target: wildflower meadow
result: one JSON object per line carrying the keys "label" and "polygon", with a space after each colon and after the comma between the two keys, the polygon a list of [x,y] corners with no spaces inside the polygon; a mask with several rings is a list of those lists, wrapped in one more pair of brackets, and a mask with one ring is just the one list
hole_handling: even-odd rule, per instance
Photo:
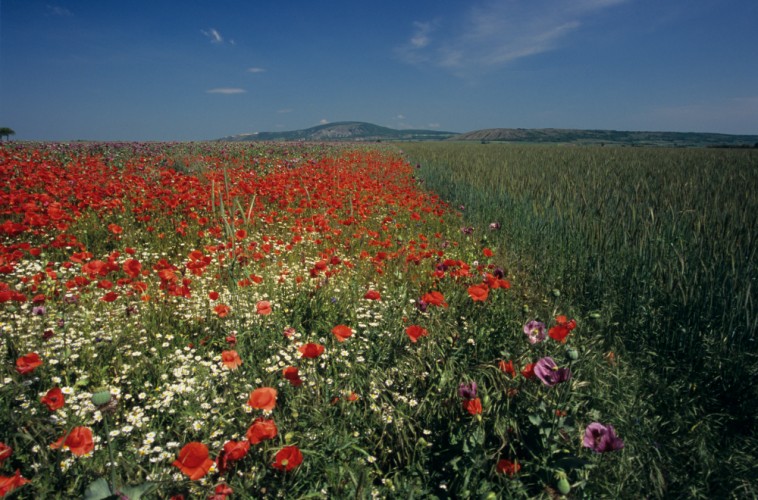
{"label": "wildflower meadow", "polygon": [[0,149],[0,355],[0,496],[19,498],[302,498],[415,498],[621,497],[648,494],[636,479],[635,463],[652,453],[642,432],[655,414],[634,414],[628,381],[640,379],[635,364],[620,356],[601,313],[576,306],[580,301],[515,263],[504,232],[504,213],[472,220],[465,209],[428,190],[423,171],[396,147],[316,144],[138,143],[4,143]]}

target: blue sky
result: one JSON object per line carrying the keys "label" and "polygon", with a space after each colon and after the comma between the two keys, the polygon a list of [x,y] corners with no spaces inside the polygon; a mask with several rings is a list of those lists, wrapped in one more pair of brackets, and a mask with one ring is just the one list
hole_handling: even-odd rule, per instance
{"label": "blue sky", "polygon": [[12,127],[20,140],[206,140],[239,133],[300,129],[328,122],[358,120],[396,128],[428,128],[461,132],[494,127],[687,131],[758,134],[758,0],[457,0],[311,1],[0,0],[0,126]]}

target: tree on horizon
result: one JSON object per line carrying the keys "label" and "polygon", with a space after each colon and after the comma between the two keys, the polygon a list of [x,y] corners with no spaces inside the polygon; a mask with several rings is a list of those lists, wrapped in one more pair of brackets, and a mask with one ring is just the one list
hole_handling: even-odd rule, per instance
{"label": "tree on horizon", "polygon": [[15,131],[12,129],[8,127],[0,127],[0,141],[4,140],[1,138],[5,137],[8,140],[11,135],[15,135]]}

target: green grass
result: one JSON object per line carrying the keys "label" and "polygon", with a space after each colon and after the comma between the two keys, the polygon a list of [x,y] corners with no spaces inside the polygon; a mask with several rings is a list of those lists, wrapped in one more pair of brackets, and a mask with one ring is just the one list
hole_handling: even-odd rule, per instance
{"label": "green grass", "polygon": [[[478,235],[506,248],[508,267],[531,278],[539,290],[558,289],[579,310],[599,316],[607,348],[615,350],[626,365],[620,400],[609,402],[644,446],[626,454],[608,477],[617,479],[626,471],[623,491],[660,496],[756,496],[756,421],[758,394],[752,377],[758,372],[755,297],[758,218],[758,151],[551,147],[501,145],[412,143],[401,145],[409,160],[422,166],[417,172],[427,186],[455,205],[464,205],[465,224],[474,225]],[[501,231],[487,232],[489,222],[501,223]]]}

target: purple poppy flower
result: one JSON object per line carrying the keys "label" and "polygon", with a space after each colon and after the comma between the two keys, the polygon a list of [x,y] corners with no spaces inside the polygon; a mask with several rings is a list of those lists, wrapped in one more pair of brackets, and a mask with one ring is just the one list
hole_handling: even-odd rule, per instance
{"label": "purple poppy flower", "polygon": [[501,224],[498,222],[493,222],[489,224],[489,229],[495,231],[493,230],[498,230],[501,228]]}
{"label": "purple poppy flower", "polygon": [[534,366],[534,374],[547,386],[551,387],[561,382],[567,381],[571,378],[571,374],[569,368],[558,368],[554,360],[550,357],[546,357],[537,361]]}
{"label": "purple poppy flower", "polygon": [[605,425],[595,422],[587,426],[583,440],[583,446],[591,449],[598,453],[620,450],[624,447],[624,442],[616,436],[615,431],[612,425]]}
{"label": "purple poppy flower", "polygon": [[46,313],[46,307],[44,306],[34,306],[32,310],[32,314],[36,316],[44,316]]}
{"label": "purple poppy flower", "polygon": [[460,384],[458,393],[461,398],[465,400],[471,400],[476,398],[477,394],[477,386],[476,382],[472,382],[468,384]]}
{"label": "purple poppy flower", "polygon": [[535,344],[543,341],[546,337],[546,325],[539,321],[535,320],[531,320],[524,325],[523,329],[524,333],[528,336],[528,339],[531,344]]}
{"label": "purple poppy flower", "polygon": [[420,299],[418,300],[417,300],[415,305],[418,310],[422,313],[427,311],[428,307],[428,303],[425,301]]}
{"label": "purple poppy flower", "polygon": [[463,227],[462,226],[461,231],[464,235],[469,235],[473,234],[474,230],[474,228],[472,227]]}

